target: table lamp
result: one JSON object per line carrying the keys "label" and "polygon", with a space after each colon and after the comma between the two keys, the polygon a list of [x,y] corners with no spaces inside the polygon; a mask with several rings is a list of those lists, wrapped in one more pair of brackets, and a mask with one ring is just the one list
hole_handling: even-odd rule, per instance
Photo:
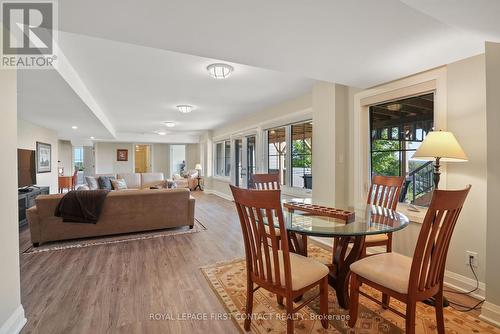
{"label": "table lamp", "polygon": [[198,172],[198,177],[202,177],[201,176],[202,167],[200,163],[197,163],[195,166],[195,168]]}
{"label": "table lamp", "polygon": [[416,151],[412,158],[422,160],[435,160],[433,180],[435,188],[438,189],[438,186],[440,178],[440,162],[461,162],[469,160],[460,145],[453,134],[453,133],[445,131],[430,131],[424,140]]}

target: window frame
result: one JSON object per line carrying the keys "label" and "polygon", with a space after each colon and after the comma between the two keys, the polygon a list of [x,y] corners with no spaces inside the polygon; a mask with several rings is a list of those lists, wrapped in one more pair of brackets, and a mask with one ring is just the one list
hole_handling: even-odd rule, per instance
{"label": "window frame", "polygon": [[[230,139],[217,140],[219,141],[214,142],[213,148],[214,152],[213,167],[213,177],[226,180],[230,180],[232,160],[231,152],[232,146]],[[222,145],[222,157],[218,157],[217,147],[218,143]],[[220,158],[222,165],[222,169],[220,174],[217,165]],[[226,155],[226,145],[229,145],[229,156]],[[229,165],[229,172],[226,168],[227,165]]]}
{"label": "window frame", "polygon": [[[283,190],[291,195],[308,195],[312,194],[312,189],[309,189],[302,187],[293,186],[292,181],[293,176],[291,172],[292,164],[292,126],[305,123],[312,123],[314,119],[310,118],[302,120],[284,124],[279,125],[275,125],[264,130],[264,145],[265,149],[263,159],[264,157],[265,168],[266,172],[269,172],[269,142],[268,140],[270,131],[278,129],[285,128],[285,140],[286,144],[285,163],[284,167],[286,171],[291,171],[286,173],[285,178],[285,184],[281,184]],[[311,159],[315,159],[313,157],[314,155],[313,150],[311,150]],[[312,173],[312,167],[311,169],[311,175]]]}

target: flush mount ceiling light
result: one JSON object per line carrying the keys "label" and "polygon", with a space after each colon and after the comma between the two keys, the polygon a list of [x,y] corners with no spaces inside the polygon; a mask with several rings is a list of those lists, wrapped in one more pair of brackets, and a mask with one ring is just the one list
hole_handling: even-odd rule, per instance
{"label": "flush mount ceiling light", "polygon": [[176,106],[178,110],[182,113],[189,113],[193,110],[193,106],[189,105],[178,105]]}
{"label": "flush mount ceiling light", "polygon": [[174,122],[170,122],[171,121],[163,123],[168,127],[170,128],[175,127],[175,123]]}
{"label": "flush mount ceiling light", "polygon": [[221,63],[215,63],[208,66],[207,69],[208,72],[211,77],[217,79],[225,79],[229,77],[230,76],[234,69],[233,67],[227,64]]}
{"label": "flush mount ceiling light", "polygon": [[72,126],[73,131],[74,130],[78,129],[78,127],[76,126]]}
{"label": "flush mount ceiling light", "polygon": [[93,136],[91,136],[90,139],[93,140],[96,138]]}
{"label": "flush mount ceiling light", "polygon": [[163,136],[167,134],[166,133],[165,131],[157,131],[156,133],[159,135]]}

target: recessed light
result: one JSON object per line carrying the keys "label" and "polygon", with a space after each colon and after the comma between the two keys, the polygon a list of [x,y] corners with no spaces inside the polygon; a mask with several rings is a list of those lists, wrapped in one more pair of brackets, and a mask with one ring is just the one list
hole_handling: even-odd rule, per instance
{"label": "recessed light", "polygon": [[78,127],[76,126],[72,126],[73,131],[74,130],[78,129]]}
{"label": "recessed light", "polygon": [[215,63],[208,66],[207,69],[208,72],[211,77],[217,79],[225,79],[229,77],[232,73],[234,69],[233,67],[227,64],[221,63]]}
{"label": "recessed light", "polygon": [[175,123],[173,122],[169,122],[171,121],[163,123],[168,127],[173,128],[171,127],[175,127]]}
{"label": "recessed light", "polygon": [[91,136],[90,139],[93,140],[96,138],[93,136]]}
{"label": "recessed light", "polygon": [[159,135],[163,136],[167,134],[166,133],[165,131],[157,131],[156,133]]}
{"label": "recessed light", "polygon": [[182,113],[190,113],[193,109],[194,108],[190,105],[178,105],[176,106],[178,110]]}

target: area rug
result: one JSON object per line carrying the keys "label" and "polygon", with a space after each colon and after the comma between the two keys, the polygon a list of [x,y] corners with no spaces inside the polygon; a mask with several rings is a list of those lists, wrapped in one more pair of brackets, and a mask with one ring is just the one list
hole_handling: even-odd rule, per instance
{"label": "area rug", "polygon": [[51,242],[43,244],[38,247],[33,247],[32,245],[22,252],[24,254],[32,254],[44,252],[65,250],[66,249],[91,247],[112,244],[158,238],[171,237],[177,235],[195,233],[206,230],[206,227],[199,221],[195,217],[195,223],[192,229],[187,226],[178,227],[160,230],[151,231],[116,235],[81,239],[76,239],[63,241]]}
{"label": "area rug", "polygon": [[[405,320],[391,312],[384,309],[360,295],[360,301],[358,321],[354,330],[350,329],[347,324],[349,317],[347,311],[339,307],[334,290],[330,287],[329,294],[329,310],[330,320],[328,330],[323,329],[317,315],[319,311],[319,299],[301,309],[295,318],[295,333],[361,333],[365,334],[386,333],[404,333]],[[244,320],[246,296],[246,270],[244,258],[201,268],[211,287],[227,310],[229,318],[233,320],[241,332],[244,332],[243,326]],[[251,333],[286,333],[286,314],[284,308],[277,304],[275,295],[259,288],[254,294],[253,317],[251,328]],[[448,307],[444,310],[446,333],[500,333],[500,330],[467,314],[456,311]],[[417,311],[417,333],[437,333],[434,308],[418,302]],[[328,261],[332,257],[329,252],[315,245],[308,245],[309,256]],[[391,306],[402,312],[405,310],[405,304],[391,298]],[[361,289],[380,300],[380,293],[364,285]],[[304,300],[318,291],[311,291],[304,296]]]}

